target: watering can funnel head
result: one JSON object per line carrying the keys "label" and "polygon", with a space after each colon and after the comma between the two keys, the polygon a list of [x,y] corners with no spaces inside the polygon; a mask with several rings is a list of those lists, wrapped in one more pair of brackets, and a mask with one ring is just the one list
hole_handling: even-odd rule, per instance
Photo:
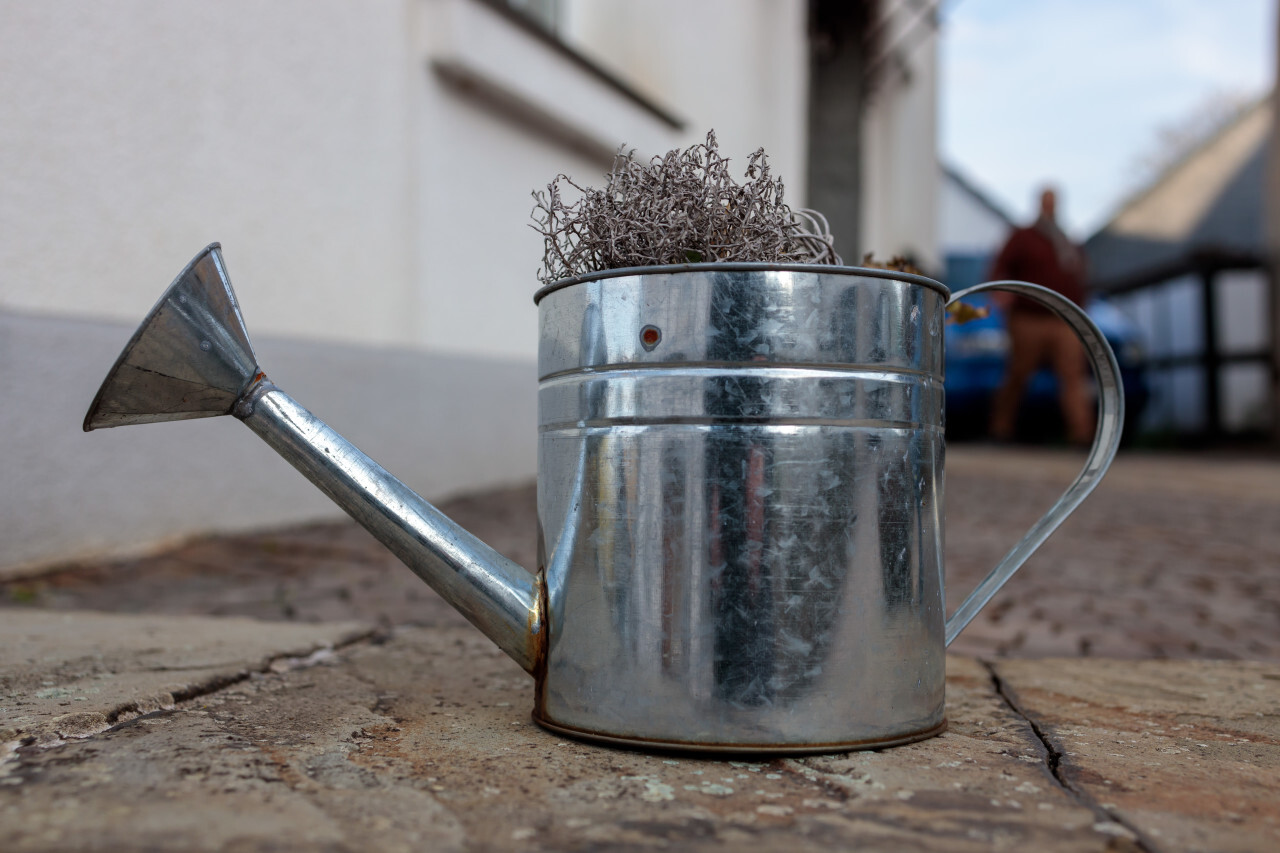
{"label": "watering can funnel head", "polygon": [[210,244],[187,265],[152,309],[124,349],[100,389],[84,421],[84,430],[135,424],[227,415],[260,372],[225,268],[218,243]]}
{"label": "watering can funnel head", "polygon": [[103,383],[84,420],[84,431],[107,427],[233,414],[381,541],[413,571],[531,673],[538,669],[544,643],[543,594],[539,579],[459,527],[269,381],[257,365],[217,242],[206,247],[177,277],[134,334]]}

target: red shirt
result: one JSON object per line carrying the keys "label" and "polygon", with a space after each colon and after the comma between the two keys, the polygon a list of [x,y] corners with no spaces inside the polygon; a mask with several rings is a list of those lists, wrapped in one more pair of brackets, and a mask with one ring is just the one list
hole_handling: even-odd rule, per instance
{"label": "red shirt", "polygon": [[[1035,226],[1015,229],[994,263],[989,277],[994,280],[1007,279],[1026,281],[1044,286],[1066,297],[1079,305],[1083,304],[1086,294],[1084,282],[1084,263],[1078,249],[1073,249],[1075,256],[1074,263],[1064,264],[1052,239]],[[1017,298],[1009,313],[1051,313],[1038,304],[1024,298]]]}

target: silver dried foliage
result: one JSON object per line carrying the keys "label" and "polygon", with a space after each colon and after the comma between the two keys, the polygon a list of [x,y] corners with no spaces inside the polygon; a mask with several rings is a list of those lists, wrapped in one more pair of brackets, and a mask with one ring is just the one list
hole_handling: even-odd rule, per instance
{"label": "silver dried foliage", "polygon": [[[563,174],[550,183],[545,192],[534,192],[533,228],[544,236],[545,252],[538,278],[543,284],[604,270],[635,266],[736,261],[783,263],[840,264],[825,217],[815,211],[787,207],[781,180],[773,177],[763,148],[750,155],[743,184],[734,180],[729,169],[729,159],[720,155],[713,130],[705,142],[640,163],[631,151],[620,149],[603,189],[582,187]],[[566,203],[566,195],[577,197]]]}

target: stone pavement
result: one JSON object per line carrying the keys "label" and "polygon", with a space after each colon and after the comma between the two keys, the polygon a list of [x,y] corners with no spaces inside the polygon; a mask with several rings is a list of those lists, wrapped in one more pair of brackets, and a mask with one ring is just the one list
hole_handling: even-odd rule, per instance
{"label": "stone pavement", "polygon": [[[952,647],[952,651],[999,656],[1095,656],[1121,658],[1199,658],[1280,660],[1280,459],[1122,454],[1097,490],[1032,558]],[[959,447],[951,451],[947,469],[947,570],[949,606],[953,607],[1053,501],[1077,472],[1082,456],[1076,454]]]}
{"label": "stone pavement", "polygon": [[[879,752],[753,762],[627,752],[566,741],[531,724],[532,681],[359,530],[337,524],[194,542],[147,558],[73,567],[0,584],[0,800],[0,848],[7,850],[778,849],[1280,850],[1280,582],[1280,464],[1255,459],[1123,457],[1101,489],[959,639],[948,662],[948,733],[926,742]],[[952,591],[968,589],[1074,475],[1075,457],[1055,453],[955,448],[948,462],[948,578]],[[531,490],[517,488],[445,503],[442,508],[516,560],[532,565]]]}
{"label": "stone pavement", "polygon": [[[964,656],[948,660],[948,732],[933,740],[885,751],[757,762],[715,760],[614,750],[567,741],[534,727],[528,716],[533,684],[523,672],[469,627],[401,628],[368,640],[344,626],[296,626],[215,619],[63,613],[56,623],[67,641],[49,646],[48,613],[11,611],[0,624],[0,641],[27,645],[0,670],[4,684],[20,682],[35,669],[47,678],[5,693],[9,744],[25,744],[0,767],[0,822],[7,851],[101,850],[635,850],[659,848],[785,850],[1269,850],[1280,844],[1280,667],[1267,663],[1109,662],[1097,660],[1000,661],[989,665]],[[206,656],[198,653],[209,636],[231,644]]]}
{"label": "stone pavement", "polygon": [[[1280,659],[1280,460],[1203,456],[1122,455],[1099,487],[959,638],[951,650],[988,657],[1097,656],[1120,658]],[[69,567],[34,578],[0,581],[0,604],[129,612],[247,616],[271,620],[322,621],[359,619],[383,625],[466,625],[367,533],[350,523],[342,522],[197,541],[145,558]],[[948,449],[946,543],[948,603],[952,609],[1052,503],[1075,475],[1083,455],[1056,451],[960,447]],[[441,503],[440,508],[501,552],[527,567],[535,564],[534,489],[527,485]]]}

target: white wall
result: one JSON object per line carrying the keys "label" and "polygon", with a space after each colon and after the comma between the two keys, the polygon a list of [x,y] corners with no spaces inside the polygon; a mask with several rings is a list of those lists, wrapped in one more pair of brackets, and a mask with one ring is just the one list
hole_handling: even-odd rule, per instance
{"label": "white wall", "polygon": [[411,154],[405,106],[412,90],[403,3],[391,0],[355,4],[338,0],[285,0],[273,3],[44,0],[5,3],[0,38],[0,161],[10,165],[0,173],[0,306],[24,311],[136,321],[190,256],[211,240],[221,240],[257,332],[369,343],[411,343],[416,337],[409,306],[412,288],[412,187],[406,180]]}
{"label": "white wall", "polygon": [[902,45],[882,66],[864,118],[862,246],[884,260],[896,254],[913,255],[926,271],[939,272],[944,268],[938,242],[939,183],[937,169],[937,34],[928,23],[919,20],[916,3],[883,4],[882,14],[891,16],[879,41],[887,49]]}
{"label": "white wall", "polygon": [[529,227],[530,194],[562,171],[592,183],[607,169],[610,151],[625,141],[648,153],[694,141],[714,125],[727,151],[740,158],[763,144],[797,197],[804,170],[807,60],[803,3],[709,1],[680,12],[685,26],[664,23],[683,3],[566,2],[567,36],[688,123],[681,133],[603,80],[483,5],[467,0],[106,0],[0,1],[0,410],[0,568],[137,550],[174,537],[335,516],[336,511],[230,418],[80,434],[83,412],[129,332],[187,260],[209,241],[220,240],[264,369],[286,390],[427,496],[533,476],[535,307],[541,240]]}
{"label": "white wall", "polygon": [[[767,151],[775,175],[784,179],[789,204],[803,206],[807,143],[808,52],[806,3],[770,0],[645,0],[566,0],[564,21],[565,39],[604,65],[618,70],[636,88],[668,105],[687,122],[672,144],[687,145],[702,141],[708,130],[715,129],[721,149],[745,168],[746,157],[760,146]],[[647,156],[664,152],[639,140],[626,140]]]}
{"label": "white wall", "polygon": [[254,332],[532,359],[537,344],[532,301],[541,240],[527,226],[531,192],[563,170],[595,176],[608,164],[582,156],[432,73],[432,55],[504,35],[527,49],[522,57],[499,51],[477,57],[511,76],[543,63],[549,98],[582,75],[488,9],[458,0],[284,0],[267,4],[240,0],[219,3],[55,0],[40,4],[8,3],[0,32],[0,161],[19,165],[0,174],[0,306],[29,312],[135,320],[150,306],[166,282],[205,243],[220,239]]}
{"label": "white wall", "polygon": [[[3,439],[3,468],[0,472],[0,578],[42,564],[108,555],[140,553],[164,543],[209,530],[245,530],[340,517],[337,508],[233,417],[82,432],[79,424],[104,374],[133,330],[132,324],[0,312],[0,435]],[[334,343],[326,344],[268,337],[254,338],[256,352],[282,387],[415,490],[432,499],[489,485],[516,482],[532,477],[535,453],[536,373],[531,363]]]}
{"label": "white wall", "polygon": [[420,141],[415,167],[417,229],[416,266],[421,283],[420,300],[413,308],[421,345],[463,352],[533,357],[537,344],[536,311],[531,298],[539,285],[535,277],[543,253],[541,237],[529,227],[533,190],[541,190],[560,172],[597,185],[612,162],[612,152],[626,140],[664,147],[674,142],[669,126],[548,46],[526,35],[488,7],[465,0],[419,0],[415,31],[421,65],[414,70],[427,78],[414,95],[413,114]]}

